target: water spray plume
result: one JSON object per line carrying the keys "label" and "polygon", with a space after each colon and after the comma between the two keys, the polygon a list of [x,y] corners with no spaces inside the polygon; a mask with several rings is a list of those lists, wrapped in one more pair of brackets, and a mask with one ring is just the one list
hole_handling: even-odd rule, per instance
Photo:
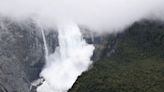
{"label": "water spray plume", "polygon": [[83,38],[81,33],[80,30],[76,24],[70,23],[72,24],[63,25],[58,28],[59,36],[58,35],[59,43],[59,47],[57,47],[55,53],[52,54],[48,56],[45,67],[41,73],[41,75],[44,79],[45,77],[45,81],[39,88],[38,86],[37,92],[67,92],[72,86],[76,80],[78,76],[80,76],[82,72],[86,71],[88,68],[92,63],[92,62],[90,59],[93,54],[94,48],[94,46],[86,43],[86,42]]}

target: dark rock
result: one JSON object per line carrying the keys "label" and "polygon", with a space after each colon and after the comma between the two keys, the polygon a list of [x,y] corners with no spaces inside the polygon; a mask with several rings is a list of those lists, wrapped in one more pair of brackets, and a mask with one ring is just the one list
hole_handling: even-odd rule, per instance
{"label": "dark rock", "polygon": [[5,92],[7,89],[7,92],[30,92],[30,89],[31,81],[38,78],[42,67],[43,67],[44,63],[44,56],[43,43],[42,38],[40,32],[35,24],[30,20],[26,20],[23,22],[16,22],[6,18],[2,18],[4,19],[0,19],[0,85],[0,90],[4,90],[1,92]]}

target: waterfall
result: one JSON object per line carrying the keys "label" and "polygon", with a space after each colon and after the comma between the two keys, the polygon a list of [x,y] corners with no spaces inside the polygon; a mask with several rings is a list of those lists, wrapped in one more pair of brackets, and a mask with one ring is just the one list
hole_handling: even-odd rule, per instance
{"label": "waterfall", "polygon": [[[59,36],[58,34],[59,45],[56,49],[55,53],[51,54],[47,57],[46,64],[40,75],[45,79],[45,80],[42,85],[37,88],[37,92],[67,92],[72,86],[77,79],[77,77],[81,75],[82,73],[83,72],[87,70],[88,68],[92,63],[92,62],[90,59],[93,54],[94,48],[94,46],[90,44],[87,44],[85,40],[83,38],[79,28],[76,24],[70,24],[68,25],[60,26],[58,29]],[[44,36],[44,40],[45,48],[47,49],[45,37]],[[45,32],[42,32],[43,36],[44,35],[43,33]]]}
{"label": "waterfall", "polygon": [[44,47],[45,53],[45,57],[47,61],[48,55],[48,48],[45,35],[43,28],[41,26],[41,31],[43,39]]}

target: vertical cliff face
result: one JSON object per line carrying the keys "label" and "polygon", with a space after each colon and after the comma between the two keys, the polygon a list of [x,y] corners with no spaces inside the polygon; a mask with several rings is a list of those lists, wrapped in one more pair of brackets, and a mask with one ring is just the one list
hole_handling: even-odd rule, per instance
{"label": "vertical cliff face", "polygon": [[[33,81],[39,78],[39,74],[45,63],[44,48],[43,40],[40,29],[34,22],[33,24],[33,20],[29,19],[21,21],[14,21],[8,18],[2,18],[1,16],[0,21],[0,92],[29,92],[31,91],[30,87],[31,87],[32,80]],[[88,43],[91,43],[95,45],[96,49],[92,58],[95,61],[99,60],[100,58],[104,56],[103,54],[107,53],[104,48],[111,50],[112,50],[113,47],[115,43],[115,40],[106,40],[110,37],[108,36],[96,36],[92,33],[87,33],[86,29],[85,28],[85,33],[83,34]],[[45,31],[45,35],[48,47],[49,53],[53,53],[58,45],[58,36],[57,32],[52,29],[42,29]]]}
{"label": "vertical cliff face", "polygon": [[8,92],[29,92],[30,90],[30,84],[34,79],[38,78],[39,72],[44,63],[44,54],[42,36],[41,38],[40,32],[37,28],[32,22],[28,20],[23,22],[15,22],[9,19],[5,18],[1,18],[0,21],[0,85],[0,90],[2,90],[6,89],[7,91]]}
{"label": "vertical cliff face", "polygon": [[[33,21],[34,20],[29,19],[21,21],[14,21],[10,19],[6,18],[0,18],[0,92],[35,92],[35,89],[31,90],[31,83],[35,80],[39,78],[39,74],[44,65],[45,61],[44,47],[43,40],[40,29]],[[132,27],[128,28],[125,32],[117,34],[101,35],[101,36],[90,32],[88,29],[81,28],[84,37],[88,43],[94,44],[95,48],[94,54],[92,58],[93,61],[96,61],[93,68],[86,73],[85,73],[78,79],[73,88],[70,92],[77,92],[80,88],[81,85],[85,85],[83,78],[84,78],[90,75],[86,75],[93,71],[94,73],[88,78],[92,78],[87,80],[91,81],[90,80],[96,77],[94,70],[95,68],[96,72],[100,68],[100,71],[98,71],[100,78],[107,75],[101,71],[111,71],[109,70],[115,71],[111,73],[117,74],[117,72],[122,72],[122,66],[120,63],[127,64],[127,71],[130,70],[128,64],[132,62],[133,63],[131,59],[137,60],[148,57],[147,55],[153,56],[154,55],[158,55],[157,60],[160,58],[162,61],[164,56],[163,52],[164,38],[163,30],[164,28],[163,23],[146,21],[144,22],[135,23]],[[48,46],[49,53],[53,53],[58,45],[58,33],[52,29],[43,29],[45,32],[46,41]],[[112,70],[120,66],[120,71]],[[94,86],[96,87],[91,87],[96,89],[98,85]],[[116,65],[114,67],[110,64]],[[109,74],[110,77],[113,74]],[[87,89],[84,88],[85,92]],[[148,63],[146,62],[145,66]],[[101,67],[102,63],[103,67]],[[104,82],[107,84],[109,83]],[[93,82],[94,85],[94,79]]]}

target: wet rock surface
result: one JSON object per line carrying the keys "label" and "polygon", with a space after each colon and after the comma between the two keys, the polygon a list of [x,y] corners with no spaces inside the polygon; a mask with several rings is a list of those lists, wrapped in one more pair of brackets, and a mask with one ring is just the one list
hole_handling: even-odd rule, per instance
{"label": "wet rock surface", "polygon": [[1,18],[0,21],[0,85],[0,92],[30,92],[30,89],[31,81],[38,78],[39,74],[40,70],[41,72],[41,67],[43,67],[44,61],[44,56],[43,43],[42,38],[37,28],[32,22],[28,20],[23,22],[15,22],[9,19],[5,18]]}
{"label": "wet rock surface", "polygon": [[[0,18],[0,92],[36,92],[36,89],[35,84],[33,87],[32,84],[35,80],[39,79],[39,74],[44,66],[45,62],[43,38],[42,37],[40,29],[33,21],[33,20],[29,19],[21,21],[15,21],[11,19],[5,18]],[[115,52],[115,46],[117,43],[117,35],[111,34],[113,35],[106,35],[100,36],[90,32],[89,31],[88,29],[81,29],[85,32],[83,32],[84,38],[88,43],[93,44],[94,44],[96,49],[95,48],[94,54],[92,58],[93,61],[96,61],[104,57],[109,57],[111,53]],[[55,52],[55,49],[58,45],[58,33],[51,29],[42,29],[44,30],[47,43],[49,52],[49,54]]]}
{"label": "wet rock surface", "polygon": [[[0,92],[33,92],[37,90],[31,90],[31,83],[39,78],[39,74],[44,65],[45,61],[44,52],[43,37],[42,39],[40,28],[37,27],[35,23],[33,23],[33,21],[29,19],[22,21],[14,21],[10,19],[6,18],[0,18],[0,85]],[[93,44],[95,45],[96,49],[92,58],[95,61],[102,57],[104,52],[104,48],[110,48],[109,44],[110,45],[106,39],[108,39],[108,36],[104,36],[100,37],[101,36],[95,36],[94,37],[92,33],[85,33],[84,36],[88,43]],[[49,29],[47,30],[43,30],[45,31],[45,35],[48,46],[49,53],[54,53],[55,49],[58,45],[58,38],[57,40],[58,33],[53,30]]]}

